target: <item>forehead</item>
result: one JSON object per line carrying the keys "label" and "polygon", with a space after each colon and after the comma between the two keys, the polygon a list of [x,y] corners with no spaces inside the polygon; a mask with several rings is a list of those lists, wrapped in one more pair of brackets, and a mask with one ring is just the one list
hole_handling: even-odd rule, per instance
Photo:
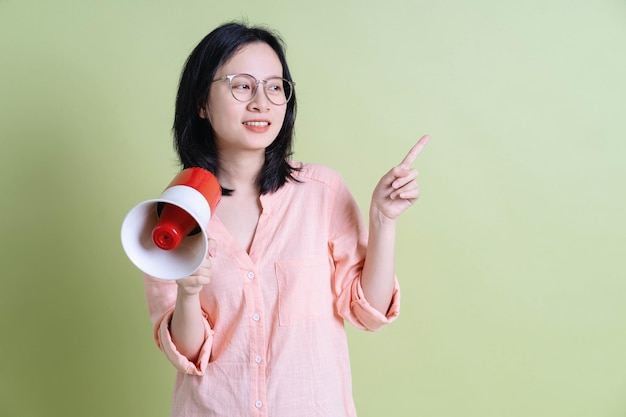
{"label": "forehead", "polygon": [[217,75],[223,75],[237,73],[247,73],[258,77],[275,76],[282,76],[282,65],[278,56],[274,50],[267,44],[263,42],[256,42],[244,45],[227,60],[217,71]]}

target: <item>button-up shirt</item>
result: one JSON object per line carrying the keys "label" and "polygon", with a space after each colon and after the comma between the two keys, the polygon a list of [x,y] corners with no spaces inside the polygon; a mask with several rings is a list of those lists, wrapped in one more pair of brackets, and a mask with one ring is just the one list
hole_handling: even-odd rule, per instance
{"label": "button-up shirt", "polygon": [[351,375],[344,320],[361,329],[374,331],[394,320],[399,312],[399,291],[397,279],[391,304],[386,316],[373,308],[364,297],[360,282],[367,241],[367,231],[358,207],[342,178],[334,170],[318,165],[301,165],[301,170],[294,175],[297,181],[289,181],[277,191],[260,196],[262,210],[249,253],[238,244],[215,214],[207,227],[210,237],[217,241],[216,256],[211,258],[213,280],[201,291],[200,300],[205,319],[204,342],[197,361],[192,362],[178,352],[171,338],[169,327],[178,288],[175,282],[145,277],[146,296],[157,344],[178,371],[172,401],[171,417],[201,417],[215,416],[232,417],[355,417],[356,413],[352,395]]}

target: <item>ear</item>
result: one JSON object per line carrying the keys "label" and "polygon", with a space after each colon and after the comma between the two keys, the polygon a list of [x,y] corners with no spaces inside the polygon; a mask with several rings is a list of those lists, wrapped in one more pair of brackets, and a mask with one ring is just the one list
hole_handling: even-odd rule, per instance
{"label": "ear", "polygon": [[197,105],[197,111],[200,118],[204,119],[208,119],[209,117],[209,115],[206,107],[206,103],[202,103],[202,101],[200,100],[198,100]]}

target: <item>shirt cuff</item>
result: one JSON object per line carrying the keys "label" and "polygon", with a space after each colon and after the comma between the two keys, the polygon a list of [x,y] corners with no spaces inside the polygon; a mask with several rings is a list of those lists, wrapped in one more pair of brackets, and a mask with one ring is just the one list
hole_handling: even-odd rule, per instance
{"label": "shirt cuff", "polygon": [[353,290],[351,308],[354,314],[367,331],[376,331],[396,320],[399,314],[400,308],[400,294],[398,281],[395,278],[394,288],[390,305],[386,315],[383,314],[369,304],[364,295],[360,280],[354,285]]}
{"label": "shirt cuff", "polygon": [[173,315],[173,309],[165,314],[157,330],[157,340],[159,347],[165,354],[168,359],[174,366],[178,370],[187,374],[199,376],[203,375],[209,361],[214,332],[210,327],[208,321],[205,316],[204,325],[204,341],[200,350],[196,363],[192,362],[185,356],[178,351],[172,339],[169,326]]}

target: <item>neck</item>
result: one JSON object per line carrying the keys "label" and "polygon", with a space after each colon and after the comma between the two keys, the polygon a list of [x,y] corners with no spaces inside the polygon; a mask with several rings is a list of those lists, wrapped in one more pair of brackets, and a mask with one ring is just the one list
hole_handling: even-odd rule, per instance
{"label": "neck", "polygon": [[229,155],[220,155],[220,167],[217,173],[217,177],[222,185],[227,188],[235,190],[238,192],[258,192],[258,188],[256,182],[264,163],[264,153],[260,158],[258,153],[245,153],[247,154]]}

